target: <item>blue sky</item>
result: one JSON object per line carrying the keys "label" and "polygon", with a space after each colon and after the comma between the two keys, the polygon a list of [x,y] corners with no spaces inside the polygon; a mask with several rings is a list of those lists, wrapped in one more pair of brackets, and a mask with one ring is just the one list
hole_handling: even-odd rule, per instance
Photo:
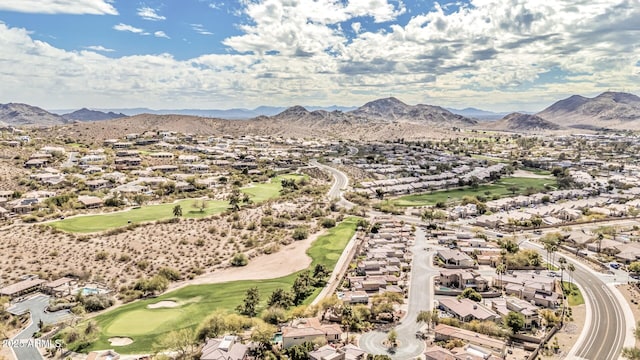
{"label": "blue sky", "polygon": [[146,107],[157,108],[219,108],[304,105],[356,105],[391,94],[411,104],[422,103],[462,108],[468,106],[499,111],[522,110],[537,111],[561,98],[576,94],[590,96],[609,90],[639,93],[640,67],[640,4],[637,0],[479,0],[448,2],[395,0],[0,0],[0,83],[0,103],[23,102],[49,109]]}

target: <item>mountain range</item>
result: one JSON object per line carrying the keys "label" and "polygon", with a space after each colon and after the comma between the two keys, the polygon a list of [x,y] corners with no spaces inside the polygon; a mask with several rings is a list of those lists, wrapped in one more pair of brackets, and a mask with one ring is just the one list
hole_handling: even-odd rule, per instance
{"label": "mountain range", "polygon": [[579,95],[575,95],[557,102],[537,114],[546,120],[571,127],[597,127],[623,129],[636,129],[640,128],[637,120],[640,120],[640,97],[629,93],[613,92],[605,92],[593,98],[587,98]]}
{"label": "mountain range", "polygon": [[[254,118],[260,116],[274,116],[288,108],[285,107],[261,106],[253,109],[237,108],[221,110],[222,109],[159,109],[159,110],[147,108],[127,108],[105,109],[96,109],[94,110],[106,113],[113,112],[127,116],[133,116],[143,114],[168,115],[184,115],[206,117],[234,120],[244,120]],[[320,110],[333,111],[337,110],[342,111],[348,111],[356,109],[356,107],[346,107],[333,105],[328,107],[312,106],[306,106],[311,111]],[[54,110],[53,112],[57,114],[63,114],[72,112],[74,110],[66,109],[64,110]]]}
{"label": "mountain range", "polygon": [[96,121],[109,120],[124,117],[128,116],[122,113],[106,112],[94,110],[90,110],[86,108],[82,108],[73,112],[61,115],[63,116],[61,117],[68,121]]}
{"label": "mountain range", "polygon": [[[589,129],[603,128],[640,130],[640,97],[632,94],[616,92],[606,92],[592,98],[575,95],[557,102],[537,114],[511,113],[496,121],[480,121],[470,118],[490,118],[502,115],[471,108],[456,111],[465,115],[458,114],[439,106],[421,104],[409,105],[393,97],[371,101],[358,108],[330,107],[326,108],[295,106],[289,108],[261,107],[251,110],[242,109],[220,110],[181,110],[187,112],[194,112],[194,115],[176,114],[154,114],[134,115],[133,120],[144,118],[146,123],[154,119],[178,119],[182,116],[190,116],[202,119],[237,119],[256,114],[247,120],[237,120],[255,128],[261,126],[279,132],[283,126],[296,128],[295,132],[304,135],[315,135],[310,130],[345,131],[355,126],[376,127],[380,129],[401,124],[414,124],[402,127],[408,129],[416,126],[434,129],[469,128],[503,131],[529,132],[550,131],[572,128]],[[24,104],[0,104],[0,125],[18,126],[27,125],[37,125],[41,126],[62,125],[74,122],[117,121],[135,112],[149,109],[122,109],[118,112],[83,109],[61,115],[57,115],[40,108]],[[221,123],[221,128],[230,128],[235,126]],[[216,113],[227,116],[216,117],[209,115]]]}

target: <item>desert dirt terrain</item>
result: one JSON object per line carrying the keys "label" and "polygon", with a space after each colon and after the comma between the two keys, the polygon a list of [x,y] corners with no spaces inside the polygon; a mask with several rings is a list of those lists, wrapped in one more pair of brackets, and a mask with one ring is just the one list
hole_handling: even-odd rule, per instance
{"label": "desert dirt terrain", "polygon": [[[123,229],[121,233],[73,234],[56,231],[44,225],[22,224],[18,223],[0,228],[0,282],[10,283],[27,274],[39,274],[42,278],[54,278],[71,273],[83,279],[101,282],[115,289],[132,283],[139,278],[154,275],[161,267],[170,267],[179,270],[184,278],[191,278],[227,267],[232,256],[238,252],[244,252],[251,258],[264,253],[274,253],[280,251],[284,246],[293,242],[292,236],[293,228],[304,222],[295,220],[295,215],[310,199],[299,198],[290,204],[265,205],[244,209],[236,214],[221,215],[200,219],[182,219],[176,223],[151,223],[130,229]],[[275,208],[271,216],[275,217],[286,216],[285,227],[266,227],[259,225],[265,207]],[[276,261],[281,255],[260,260],[264,266],[271,266],[279,271],[292,272]],[[293,267],[299,269],[298,261],[308,261],[296,251],[286,258],[293,260]],[[298,252],[310,239],[293,247]],[[257,267],[267,277],[275,277],[262,268]]]}
{"label": "desert dirt terrain", "polygon": [[56,139],[68,139],[87,144],[101,144],[106,139],[117,139],[128,133],[136,133],[141,134],[147,131],[174,131],[180,133],[189,133],[197,135],[218,136],[226,135],[239,136],[248,134],[273,137],[324,138],[331,139],[338,138],[358,140],[385,140],[403,138],[407,140],[418,139],[446,139],[466,136],[463,132],[446,129],[435,128],[429,124],[420,124],[405,122],[383,123],[372,123],[367,126],[359,124],[337,123],[321,127],[311,128],[308,123],[297,123],[281,119],[260,118],[252,120],[236,120],[232,121],[181,115],[157,115],[144,114],[136,116],[112,120],[107,124],[101,122],[81,123],[37,129],[37,137]]}
{"label": "desert dirt terrain", "polygon": [[294,242],[281,248],[277,253],[268,254],[264,254],[253,259],[245,267],[230,267],[200,276],[191,280],[172,284],[171,289],[183,287],[189,285],[218,283],[222,282],[244,280],[255,280],[270,279],[285,276],[297,271],[306,269],[311,263],[312,259],[308,256],[306,252],[314,241],[324,232],[318,231],[304,240]]}

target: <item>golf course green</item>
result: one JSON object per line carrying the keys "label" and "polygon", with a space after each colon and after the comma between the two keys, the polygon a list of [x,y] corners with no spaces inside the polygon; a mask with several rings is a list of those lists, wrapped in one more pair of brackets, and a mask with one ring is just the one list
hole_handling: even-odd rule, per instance
{"label": "golf course green", "polygon": [[[47,224],[53,227],[67,232],[82,233],[98,232],[134,224],[167,219],[173,217],[173,208],[177,205],[181,205],[183,218],[199,218],[221,213],[228,209],[229,205],[228,201],[212,200],[207,200],[205,208],[201,210],[193,206],[200,199],[186,199],[175,202],[153,205],[147,205],[127,210],[110,213],[72,217]],[[270,182],[254,184],[240,190],[249,195],[254,204],[278,197],[282,188],[281,179],[300,179],[305,175],[290,174],[273,177]]]}
{"label": "golf course green", "polygon": [[[496,195],[500,197],[519,195],[523,194],[527,188],[532,188],[538,191],[545,191],[545,185],[555,187],[557,183],[554,178],[539,178],[511,177],[499,180],[491,184],[480,185],[476,188],[466,187],[457,189],[449,190],[436,191],[428,193],[408,195],[397,198],[389,201],[394,205],[403,207],[416,206],[434,205],[439,202],[459,201],[466,196],[474,196],[479,195],[489,197]],[[518,188],[515,192],[509,189],[513,186]],[[484,194],[489,191],[489,195]]]}
{"label": "golf course green", "polygon": [[[133,302],[102,314],[94,318],[101,331],[99,339],[89,347],[87,351],[113,348],[107,340],[112,337],[128,337],[134,340],[132,344],[117,348],[118,352],[125,354],[150,352],[160,337],[169,332],[184,328],[196,328],[199,323],[210,314],[217,310],[231,311],[242,302],[248,287],[258,287],[261,299],[261,306],[264,306],[269,295],[277,288],[290,289],[298,273],[294,273],[288,276],[266,280],[251,280],[202,285],[193,285],[169,292],[156,298]],[[313,242],[307,253],[312,259],[311,269],[317,264],[322,264],[329,269],[334,268],[340,255],[355,232],[358,218],[349,217]],[[151,309],[147,306],[161,301],[173,301],[178,303],[178,307]],[[307,299],[307,303],[311,302],[319,290]]]}

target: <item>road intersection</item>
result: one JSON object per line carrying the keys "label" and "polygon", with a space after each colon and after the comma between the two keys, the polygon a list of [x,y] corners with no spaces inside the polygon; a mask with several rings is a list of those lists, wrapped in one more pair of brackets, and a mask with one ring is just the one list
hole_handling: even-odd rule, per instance
{"label": "road intersection", "polygon": [[[629,305],[615,287],[615,281],[610,281],[612,276],[601,274],[571,257],[567,257],[568,262],[574,263],[576,270],[571,275],[584,295],[587,308],[585,324],[578,340],[568,354],[568,358],[581,359],[613,360],[619,358],[623,347],[634,346],[633,323],[626,320],[634,317]],[[387,335],[382,332],[374,332],[362,335],[359,345],[366,351],[376,354],[388,354],[395,360],[410,359],[420,354],[424,348],[424,342],[415,339],[415,332],[421,328],[414,318],[420,310],[430,310],[433,306],[433,285],[432,276],[438,273],[431,269],[431,255],[424,254],[424,232],[419,240],[417,232],[417,238],[413,249],[414,255],[408,309],[407,314],[400,325],[396,329],[400,343],[394,354],[390,354],[382,344]],[[350,209],[354,204],[344,200],[342,192],[348,185],[348,177],[342,172],[332,167],[312,161],[312,165],[330,171],[336,180],[330,192],[330,198],[339,199],[339,204],[347,204]],[[400,215],[394,218],[411,223],[421,223],[420,217]],[[539,245],[526,241],[521,245],[543,251]]]}

